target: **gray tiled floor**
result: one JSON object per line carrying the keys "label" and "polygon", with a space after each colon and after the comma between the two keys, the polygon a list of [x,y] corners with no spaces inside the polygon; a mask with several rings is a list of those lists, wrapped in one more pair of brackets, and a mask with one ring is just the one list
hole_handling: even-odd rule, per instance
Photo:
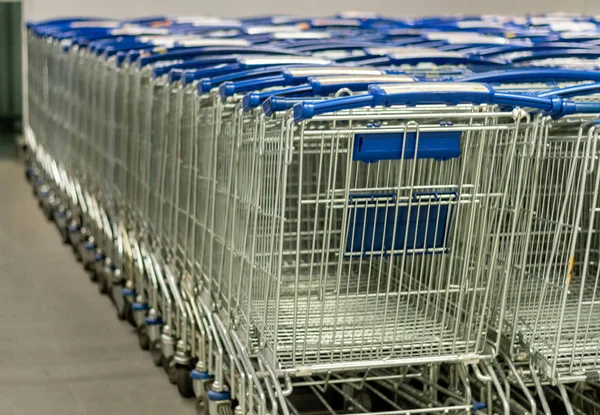
{"label": "gray tiled floor", "polygon": [[74,259],[69,247],[62,245],[54,225],[46,221],[36,204],[19,163],[6,159],[0,161],[0,415],[11,414],[22,415],[61,414],[115,415],[120,414],[164,415],[193,414],[193,402],[181,399],[175,387],[170,385],[162,369],[154,367],[149,354],[138,349],[137,339],[129,325],[116,319],[114,309],[107,298],[99,295],[96,286],[89,282],[88,276]]}

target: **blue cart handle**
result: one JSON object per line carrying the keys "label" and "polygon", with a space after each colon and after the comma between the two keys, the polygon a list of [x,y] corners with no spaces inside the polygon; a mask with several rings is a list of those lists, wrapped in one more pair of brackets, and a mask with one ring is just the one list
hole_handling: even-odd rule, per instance
{"label": "blue cart handle", "polygon": [[288,56],[280,55],[278,56],[262,56],[240,57],[236,59],[231,63],[225,65],[191,71],[186,75],[185,82],[186,84],[198,79],[223,76],[232,73],[237,73],[245,71],[251,68],[275,66],[281,66],[286,64],[293,65],[309,64],[316,65],[327,65],[332,63],[329,60],[304,56]]}
{"label": "blue cart handle", "polygon": [[506,64],[504,61],[484,58],[476,55],[467,55],[453,51],[421,51],[417,50],[413,52],[409,50],[405,52],[395,53],[387,55],[391,63],[395,65],[408,64],[417,64],[425,62],[440,65],[477,65],[502,66]]}
{"label": "blue cart handle", "polygon": [[320,96],[326,96],[335,93],[344,88],[354,91],[366,91],[369,85],[376,84],[409,83],[418,81],[415,77],[402,74],[397,75],[381,75],[359,76],[341,76],[319,77],[313,77],[309,78],[309,83],[314,94]]}
{"label": "blue cart handle", "polygon": [[368,94],[339,98],[315,102],[305,102],[294,106],[294,118],[296,122],[312,118],[317,115],[343,110],[365,107],[405,105],[445,104],[454,105],[463,103],[478,104],[494,104],[515,107],[525,107],[538,109],[555,118],[576,113],[600,113],[600,103],[577,103],[556,97],[550,97],[531,96],[497,92],[490,85],[476,83],[454,82],[421,82],[390,85],[370,85]]}
{"label": "blue cart handle", "polygon": [[211,38],[199,38],[197,39],[188,39],[180,40],[176,42],[175,46],[184,47],[199,47],[222,46],[248,47],[252,44],[246,39],[233,39],[225,38],[227,39]]}
{"label": "blue cart handle", "polygon": [[518,56],[510,60],[513,63],[524,63],[537,60],[561,58],[571,58],[594,59],[600,58],[600,48],[587,49],[570,48],[572,49],[564,49],[535,52],[522,56]]}
{"label": "blue cart handle", "polygon": [[[267,116],[270,116],[277,112],[287,111],[288,110],[294,108],[296,104],[301,104],[308,101],[306,98],[285,98],[281,97],[271,96],[262,104],[264,114]],[[311,98],[309,102],[314,102],[315,98]]]}
{"label": "blue cart handle", "polygon": [[368,48],[377,48],[382,47],[382,43],[362,42],[344,42],[328,41],[330,42],[314,43],[310,44],[310,45],[292,46],[293,49],[297,51],[308,52],[313,53],[317,52],[332,51],[345,51],[360,50]]}
{"label": "blue cart handle", "polygon": [[530,68],[526,69],[512,69],[493,71],[475,75],[459,78],[455,81],[466,82],[497,83],[522,83],[539,82],[562,81],[600,81],[600,72],[552,68]]}
{"label": "blue cart handle", "polygon": [[322,67],[295,67],[287,69],[280,74],[263,78],[237,82],[225,82],[220,87],[220,95],[224,99],[237,93],[242,93],[279,86],[291,86],[300,84],[306,82],[309,77],[322,76],[351,75],[360,76],[381,75],[387,73],[379,69],[373,68],[333,66],[324,66]]}
{"label": "blue cart handle", "polygon": [[485,48],[477,51],[477,55],[484,57],[491,57],[505,54],[521,52],[539,52],[551,50],[572,49],[588,49],[596,47],[590,44],[580,43],[556,42],[540,42],[533,45],[505,45]]}
{"label": "blue cart handle", "polygon": [[[201,79],[198,85],[198,94],[206,93],[225,82],[232,82],[246,79],[257,78],[263,78],[269,76],[280,75],[289,66],[285,65],[277,66],[272,66],[255,68],[214,77],[206,78]],[[190,74],[191,79],[187,79],[186,82],[191,82],[195,79]]]}
{"label": "blue cart handle", "polygon": [[416,65],[422,63],[430,63],[438,65],[475,65],[498,66],[503,66],[507,63],[499,60],[483,58],[477,55],[466,55],[458,52],[434,50],[430,51],[423,51],[418,50],[414,51],[408,51],[400,53],[389,54],[385,56],[365,59],[360,61],[361,66],[377,66],[400,65],[406,64],[411,65]]}
{"label": "blue cart handle", "polygon": [[282,55],[295,55],[304,56],[306,55],[285,49],[266,47],[253,47],[223,46],[216,46],[212,47],[197,47],[162,51],[165,53],[160,53],[153,51],[154,53],[139,59],[139,65],[144,66],[156,62],[166,60],[175,60],[191,58],[191,57],[205,55],[224,55],[247,54],[254,53],[259,54]]}
{"label": "blue cart handle", "polygon": [[416,78],[406,75],[374,75],[372,76],[344,76],[312,77],[308,79],[308,84],[276,90],[277,91],[270,90],[259,92],[250,92],[244,96],[242,102],[244,111],[248,111],[259,106],[272,96],[283,97],[304,97],[327,96],[344,89],[354,92],[367,90],[369,85],[375,84],[415,82]]}
{"label": "blue cart handle", "polygon": [[559,88],[537,94],[538,96],[545,97],[550,97],[557,96],[562,98],[566,98],[579,97],[594,94],[600,92],[600,83],[593,83],[591,84],[577,85],[563,88]]}

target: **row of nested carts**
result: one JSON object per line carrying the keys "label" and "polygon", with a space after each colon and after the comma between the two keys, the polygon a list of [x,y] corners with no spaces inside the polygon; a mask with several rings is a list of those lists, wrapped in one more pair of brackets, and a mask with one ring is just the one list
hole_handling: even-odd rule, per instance
{"label": "row of nested carts", "polygon": [[123,20],[73,18],[28,24],[28,121],[26,129],[26,172],[43,209],[101,289],[114,302],[118,316],[135,326],[139,342],[184,397],[195,397],[197,413],[272,415],[364,413],[407,414],[600,414],[600,214],[599,207],[600,21],[582,15],[555,14],[518,17],[464,16],[401,19],[351,12],[325,18],[265,17],[234,20],[211,17],[164,17]]}

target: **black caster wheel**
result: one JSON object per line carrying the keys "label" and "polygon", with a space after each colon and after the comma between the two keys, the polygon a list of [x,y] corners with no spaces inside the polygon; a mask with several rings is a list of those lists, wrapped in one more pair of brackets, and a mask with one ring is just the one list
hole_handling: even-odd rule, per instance
{"label": "black caster wheel", "polygon": [[90,276],[90,280],[93,282],[98,282],[98,276],[94,269],[93,270],[93,265],[88,269]]}
{"label": "black caster wheel", "polygon": [[176,365],[176,383],[178,391],[181,397],[186,398],[191,398],[195,396],[193,385],[193,381],[191,377],[190,371],[188,367],[184,366]]}
{"label": "black caster wheel", "polygon": [[203,394],[196,398],[195,410],[196,408],[196,415],[208,415],[208,400],[206,394]]}
{"label": "black caster wheel", "polygon": [[127,309],[125,308],[124,307],[121,311],[117,306],[117,310],[116,315],[119,320],[125,320],[126,318]]}
{"label": "black caster wheel", "polygon": [[77,246],[72,244],[72,247],[75,258],[77,262],[82,262],[82,258],[78,248]]}
{"label": "black caster wheel", "polygon": [[116,294],[113,290],[110,296],[115,306],[116,311],[116,315],[119,320],[125,320],[126,318],[126,312],[127,304],[125,300],[118,291]]}
{"label": "black caster wheel", "polygon": [[68,232],[67,230],[62,229],[60,230],[61,242],[65,245],[70,245],[70,241],[69,237]]}
{"label": "black caster wheel", "polygon": [[106,292],[105,286],[106,282],[104,275],[100,274],[96,274],[96,283],[97,281],[99,291],[101,294],[105,294]]}
{"label": "black caster wheel", "polygon": [[105,275],[100,275],[98,278],[98,284],[99,292],[103,295],[109,295],[110,291],[111,291],[107,280]]}
{"label": "black caster wheel", "polygon": [[131,326],[135,328],[137,326],[134,317],[133,310],[132,310],[130,305],[128,303],[125,307],[125,317],[128,322],[129,322]]}
{"label": "black caster wheel", "polygon": [[164,357],[162,353],[160,340],[156,340],[150,347],[150,351],[154,365],[158,367],[162,366]]}
{"label": "black caster wheel", "polygon": [[176,365],[173,356],[169,357],[170,358],[163,357],[162,365],[164,370],[168,377],[170,383],[172,384],[176,384],[177,379],[176,378]]}
{"label": "black caster wheel", "polygon": [[138,341],[139,345],[142,350],[149,350],[150,348],[150,340],[147,333],[147,326],[145,325],[141,325],[141,326],[137,328]]}

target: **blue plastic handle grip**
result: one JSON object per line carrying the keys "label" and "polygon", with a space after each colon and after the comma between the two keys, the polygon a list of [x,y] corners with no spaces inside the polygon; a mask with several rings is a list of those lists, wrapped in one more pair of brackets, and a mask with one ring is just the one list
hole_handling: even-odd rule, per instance
{"label": "blue plastic handle grip", "polygon": [[226,99],[228,96],[232,96],[237,93],[241,93],[279,86],[286,86],[284,75],[275,75],[262,78],[236,82],[226,82],[220,85],[219,92],[222,99]]}
{"label": "blue plastic handle grip", "polygon": [[269,98],[274,96],[283,97],[314,96],[314,89],[309,85],[301,85],[293,87],[280,89],[274,91],[272,90],[260,92],[251,92],[245,95],[242,99],[242,107],[245,112],[258,107]]}
{"label": "blue plastic handle grip", "polygon": [[367,91],[369,86],[375,84],[385,84],[405,82],[411,82],[416,80],[416,78],[405,75],[386,75],[384,76],[377,76],[371,77],[367,76],[363,77],[342,77],[329,77],[322,78],[316,77],[312,77],[308,79],[308,81],[313,91],[314,95],[321,96],[326,96],[335,93],[344,88],[354,92],[361,91]]}
{"label": "blue plastic handle grip", "polygon": [[162,60],[171,60],[191,58],[192,57],[206,55],[223,55],[246,54],[258,54],[285,55],[296,54],[300,56],[304,56],[303,54],[283,49],[269,48],[261,48],[223,47],[214,47],[198,47],[179,49],[164,53],[158,53],[140,59],[140,65],[143,66]]}
{"label": "blue plastic handle grip", "polygon": [[367,75],[384,74],[385,72],[371,68],[332,67],[323,65],[322,67],[309,67],[295,71],[291,68],[285,69],[281,74],[258,79],[253,79],[236,82],[226,82],[220,85],[220,94],[223,99],[236,93],[242,93],[279,86],[281,87],[298,85],[306,82],[311,77],[321,75],[331,75],[331,76],[348,74]]}
{"label": "blue plastic handle grip", "polygon": [[286,98],[271,96],[263,103],[263,111],[266,116],[270,116],[276,112],[286,111],[294,107],[295,105],[306,101],[305,99],[297,98]]}
{"label": "blue plastic handle grip", "polygon": [[[445,56],[441,55],[437,56],[434,54],[430,56],[404,57],[400,54],[397,56],[388,56],[390,63],[394,65],[410,64],[430,63],[438,65],[475,65],[498,66],[504,66],[506,63],[502,61],[482,58],[475,55],[473,56]],[[369,64],[364,62],[363,62],[363,64]]]}
{"label": "blue plastic handle grip", "polygon": [[[276,66],[255,68],[247,70],[209,78],[201,79],[198,89],[198,93],[207,93],[213,88],[220,85],[225,82],[232,82],[247,79],[270,76],[283,73],[281,72],[291,66],[288,65],[281,66]],[[305,65],[297,65],[301,67]]]}
{"label": "blue plastic handle grip", "polygon": [[479,84],[438,83],[434,82],[420,83],[417,87],[412,86],[402,85],[396,88],[393,85],[384,87],[373,86],[368,89],[373,97],[373,106],[380,106],[407,105],[428,104],[445,104],[454,105],[462,103],[473,103],[477,104],[489,102],[493,99],[494,93],[493,89],[487,85]]}
{"label": "blue plastic handle grip", "polygon": [[316,115],[337,111],[370,106],[418,105],[425,104],[448,104],[453,105],[463,103],[481,104],[485,103],[518,107],[525,107],[539,109],[551,116],[556,118],[575,113],[600,113],[600,103],[577,103],[564,100],[558,97],[550,97],[531,96],[497,92],[490,86],[483,84],[436,82],[420,82],[422,83],[391,85],[370,85],[368,94],[339,98],[322,101],[305,102],[294,106],[294,118],[297,122],[314,117]]}
{"label": "blue plastic handle grip", "polygon": [[555,89],[537,94],[538,96],[545,97],[549,97],[558,96],[562,98],[566,98],[579,97],[588,95],[598,93],[600,92],[600,83],[593,83],[591,84],[577,85],[569,87]]}
{"label": "blue plastic handle grip", "polygon": [[576,44],[564,42],[540,42],[529,46],[523,45],[506,45],[484,48],[483,48],[476,53],[483,57],[489,57],[498,56],[504,54],[519,52],[532,52],[536,51],[539,52],[549,50],[574,49],[574,48],[589,49],[594,47],[594,45],[580,43]]}
{"label": "blue plastic handle grip", "polygon": [[325,82],[324,78],[308,78],[308,84],[275,90],[270,90],[259,92],[251,92],[245,95],[242,100],[244,111],[248,111],[259,106],[271,96],[284,97],[305,97],[310,96],[314,97],[321,96],[326,96],[335,93],[343,88],[353,92],[362,91],[367,91],[369,85],[383,83],[396,83],[400,82],[397,78],[392,81],[393,77],[387,79],[383,76],[377,78],[373,77],[360,77],[350,80],[343,76],[339,77],[341,82],[332,82],[337,76],[331,77],[326,77],[329,82]]}
{"label": "blue plastic handle grip", "polygon": [[523,56],[514,57],[511,61],[513,63],[523,63],[537,60],[563,58],[571,58],[594,59],[600,58],[600,48],[590,49],[581,49],[573,48],[571,49],[561,49],[556,51],[552,50],[548,51],[536,52]]}
{"label": "blue plastic handle grip", "polygon": [[467,82],[500,83],[520,83],[539,82],[562,81],[600,81],[600,72],[577,70],[550,68],[529,68],[527,69],[512,69],[493,71],[464,77],[456,79],[456,81]]}
{"label": "blue plastic handle grip", "polygon": [[370,94],[361,94],[348,97],[340,98],[336,98],[328,100],[311,102],[303,102],[299,103],[293,107],[294,111],[294,119],[297,123],[302,120],[309,119],[317,115],[332,112],[348,109],[360,108],[368,106],[373,106],[373,96]]}
{"label": "blue plastic handle grip", "polygon": [[190,74],[196,75],[196,71],[201,71],[206,68],[213,67],[220,65],[224,66],[225,65],[236,61],[236,57],[224,56],[211,57],[201,57],[198,59],[191,59],[182,61],[167,65],[154,67],[152,73],[154,78],[168,73],[172,69],[188,69]]}
{"label": "blue plastic handle grip", "polygon": [[367,48],[382,47],[382,43],[362,42],[337,42],[329,40],[328,42],[314,43],[307,45],[296,45],[293,49],[297,51],[315,53],[315,52],[332,51],[344,51],[361,50]]}

